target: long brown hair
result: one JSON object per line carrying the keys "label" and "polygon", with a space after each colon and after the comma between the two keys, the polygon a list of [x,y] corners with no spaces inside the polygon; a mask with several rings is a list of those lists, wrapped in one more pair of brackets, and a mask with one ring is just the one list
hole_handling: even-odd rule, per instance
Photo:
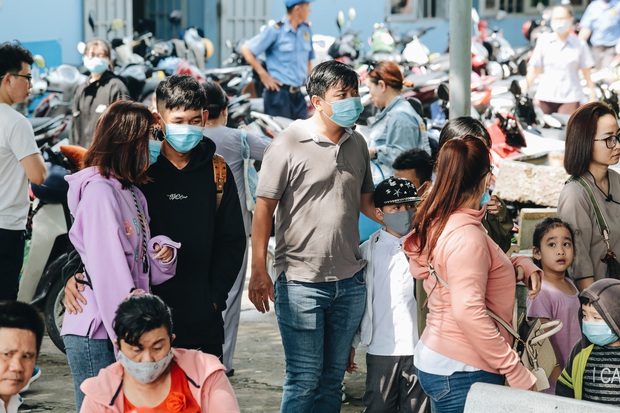
{"label": "long brown hair", "polygon": [[480,187],[480,183],[490,171],[490,160],[489,151],[483,140],[471,135],[465,135],[447,141],[439,152],[437,162],[437,176],[433,187],[426,199],[421,203],[415,215],[413,226],[417,236],[417,250],[421,252],[428,247],[430,257],[439,237],[443,231],[451,214],[465,203]]}
{"label": "long brown hair", "polygon": [[148,142],[150,132],[155,120],[148,108],[143,104],[125,100],[121,100],[114,103],[107,108],[97,122],[92,145],[85,154],[82,162],[84,167],[94,166],[98,167],[100,174],[108,178],[112,175],[121,182],[125,189],[133,185],[146,184],[148,180],[146,173],[149,166],[149,149]]}

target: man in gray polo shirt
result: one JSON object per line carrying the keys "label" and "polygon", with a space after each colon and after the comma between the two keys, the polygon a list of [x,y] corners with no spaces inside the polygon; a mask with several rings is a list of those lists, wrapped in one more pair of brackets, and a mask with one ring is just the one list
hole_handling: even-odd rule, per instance
{"label": "man in gray polo shirt", "polygon": [[[348,351],[364,310],[365,284],[361,270],[367,264],[360,256],[358,221],[360,211],[369,216],[373,215],[373,185],[366,142],[361,135],[351,129],[363,109],[359,98],[357,73],[348,66],[332,60],[317,65],[308,78],[307,89],[316,111],[310,119],[297,121],[275,138],[265,152],[259,179],[252,232],[252,272],[249,289],[249,298],[260,312],[269,311],[269,300],[274,302],[286,359],[286,377],[283,391],[282,412],[339,412],[341,404],[341,384],[348,361]],[[266,270],[266,251],[276,205],[278,209],[276,220],[276,271],[279,275],[274,286]]]}

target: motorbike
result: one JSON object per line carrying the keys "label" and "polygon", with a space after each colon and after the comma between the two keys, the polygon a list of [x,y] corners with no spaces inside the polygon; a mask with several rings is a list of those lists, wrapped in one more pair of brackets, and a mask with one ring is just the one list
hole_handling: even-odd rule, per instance
{"label": "motorbike", "polygon": [[48,169],[48,176],[42,185],[31,184],[31,192],[34,199],[28,217],[26,234],[29,241],[29,254],[20,279],[18,300],[31,303],[43,311],[48,333],[54,345],[64,352],[64,345],[60,332],[64,315],[64,284],[62,278],[62,271],[73,248],[68,236],[72,220],[67,203],[68,184],[63,178],[78,168],[79,160],[69,154],[78,147],[67,146],[69,140],[63,140],[52,146],[46,144],[40,148]]}

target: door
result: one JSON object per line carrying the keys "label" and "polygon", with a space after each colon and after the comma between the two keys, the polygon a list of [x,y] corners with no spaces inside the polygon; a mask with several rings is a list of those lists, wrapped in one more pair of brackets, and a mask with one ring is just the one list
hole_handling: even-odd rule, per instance
{"label": "door", "polygon": [[133,25],[132,0],[84,0],[84,40],[86,41],[96,37],[110,40],[114,38],[120,38],[133,35]]}
{"label": "door", "polygon": [[239,40],[247,40],[259,32],[262,25],[267,24],[271,17],[271,0],[227,0],[221,2],[220,35],[220,61],[224,60],[230,55],[231,51],[226,44],[227,39],[232,41],[234,46]]}

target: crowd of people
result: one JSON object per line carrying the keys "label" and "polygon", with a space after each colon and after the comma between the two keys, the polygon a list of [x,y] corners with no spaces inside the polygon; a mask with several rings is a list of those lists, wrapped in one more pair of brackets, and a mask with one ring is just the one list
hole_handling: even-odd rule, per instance
{"label": "crowd of people", "polygon": [[[620,161],[618,115],[607,103],[584,103],[579,85],[562,91],[540,88],[537,96],[546,112],[564,111],[572,114],[566,128],[565,169],[571,176],[560,194],[557,217],[544,219],[534,230],[532,257],[509,257],[513,225],[504,201],[491,194],[491,139],[482,122],[466,116],[450,120],[441,131],[434,160],[423,121],[400,93],[406,83],[397,64],[381,61],[369,67],[367,81],[372,101],[379,110],[366,138],[354,129],[362,110],[359,75],[348,65],[331,60],[311,67],[310,1],[286,0],[287,16],[249,41],[241,51],[265,85],[265,110],[297,120],[272,140],[226,126],[229,99],[217,82],[200,83],[190,76],[172,75],[157,86],[153,108],[125,99],[126,87],[112,74],[109,44],[98,39],[87,43],[84,62],[91,75],[74,100],[72,142],[87,147],[80,171],[68,176],[68,204],[74,221],[68,235],[77,254],[66,270],[63,337],[74,386],[77,412],[130,412],[143,407],[158,412],[240,412],[229,377],[234,375],[233,359],[251,240],[249,299],[261,314],[274,307],[284,350],[286,368],[281,407],[282,412],[340,412],[344,373],[357,371],[356,348],[366,345],[366,383],[363,401],[367,412],[461,412],[472,384],[482,382],[535,391],[537,379],[514,349],[514,337],[494,316],[511,326],[518,281],[528,286],[527,317],[562,321],[563,329],[550,339],[557,362],[545,393],[620,406],[620,391],[616,380],[620,366],[620,265],[614,252],[620,251],[620,175],[609,168]],[[0,129],[0,327],[0,412],[15,413],[22,401],[19,394],[35,375],[43,334],[43,321],[33,306],[15,301],[24,248],[23,231],[28,207],[27,182],[42,183],[46,172],[30,126],[10,105],[22,102],[29,93],[31,54],[18,44],[0,44],[0,113],[7,126]],[[583,40],[568,32],[574,18],[570,7],[556,6],[550,15],[554,33],[535,48],[527,83],[531,85],[538,75],[574,82],[580,69],[590,86],[589,72],[606,54],[593,58]],[[261,162],[254,212],[248,209],[244,165],[247,157]],[[378,228],[360,245],[360,214],[375,222]],[[272,232],[275,236],[275,280],[267,267],[267,249]],[[587,11],[584,19],[593,43],[598,38],[595,11]],[[301,87],[305,85],[314,112],[309,118]],[[372,163],[385,175],[373,181]],[[255,57],[266,52],[266,69]]]}

